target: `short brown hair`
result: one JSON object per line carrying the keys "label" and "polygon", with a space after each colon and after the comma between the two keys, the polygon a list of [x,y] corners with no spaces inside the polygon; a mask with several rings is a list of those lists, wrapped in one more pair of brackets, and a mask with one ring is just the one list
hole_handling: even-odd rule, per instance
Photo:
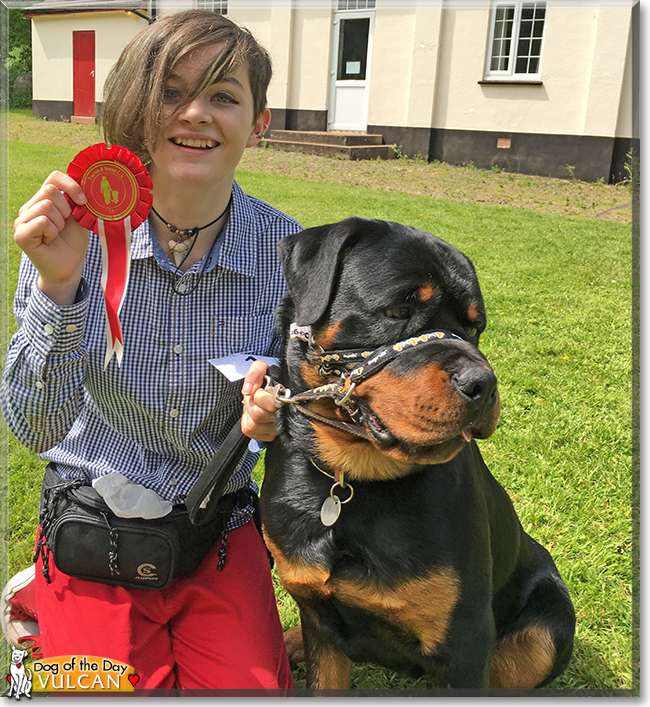
{"label": "short brown hair", "polygon": [[254,108],[253,122],[266,109],[266,95],[272,72],[270,56],[258,43],[247,29],[240,27],[224,16],[205,10],[188,10],[169,15],[152,23],[130,41],[111,70],[104,85],[104,101],[101,111],[102,132],[107,143],[120,145],[132,151],[146,162],[163,135],[163,92],[172,69],[179,60],[198,48],[218,43],[225,43],[224,48],[212,64],[182,98],[181,105],[188,103],[207,87],[222,80],[228,73],[242,65],[247,67]]}

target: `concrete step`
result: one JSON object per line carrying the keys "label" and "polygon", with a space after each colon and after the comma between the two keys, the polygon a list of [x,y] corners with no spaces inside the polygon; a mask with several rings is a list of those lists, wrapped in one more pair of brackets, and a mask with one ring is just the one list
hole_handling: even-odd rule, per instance
{"label": "concrete step", "polygon": [[270,130],[266,138],[259,144],[276,150],[335,157],[348,160],[391,159],[395,157],[394,145],[383,145],[383,139],[381,135],[371,135],[360,133],[343,133],[312,131]]}
{"label": "concrete step", "polygon": [[307,131],[281,130],[270,130],[268,134],[268,139],[280,141],[350,146],[383,145],[383,140],[382,135],[378,134],[343,132]]}
{"label": "concrete step", "polygon": [[395,157],[394,147],[390,145],[367,145],[353,146],[303,142],[291,142],[283,140],[266,140],[261,142],[260,147],[265,145],[274,150],[334,157],[351,160],[391,159]]}

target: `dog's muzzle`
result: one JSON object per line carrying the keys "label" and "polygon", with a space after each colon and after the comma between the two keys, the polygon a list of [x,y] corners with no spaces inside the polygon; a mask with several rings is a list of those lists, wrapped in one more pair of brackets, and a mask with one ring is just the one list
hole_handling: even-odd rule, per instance
{"label": "dog's muzzle", "polygon": [[[386,345],[374,350],[339,350],[327,351],[313,341],[310,327],[302,327],[292,324],[290,330],[290,338],[308,343],[310,357],[319,363],[319,374],[324,378],[334,375],[339,376],[337,381],[294,394],[269,376],[266,376],[266,389],[274,394],[275,403],[278,408],[286,404],[295,405],[304,415],[328,425],[366,439],[371,439],[363,425],[364,416],[359,406],[351,397],[356,386],[380,371],[385,366],[402,354],[424,344],[446,339],[463,340],[460,336],[445,330],[437,330],[408,338],[394,344]],[[349,415],[353,424],[323,416],[305,407],[305,403],[324,398],[329,398]]]}

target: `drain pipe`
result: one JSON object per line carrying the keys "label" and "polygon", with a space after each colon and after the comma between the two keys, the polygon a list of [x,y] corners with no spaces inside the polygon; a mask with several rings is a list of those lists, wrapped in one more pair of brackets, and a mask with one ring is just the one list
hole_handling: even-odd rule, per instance
{"label": "drain pipe", "polygon": [[150,17],[144,14],[135,9],[128,10],[126,14],[134,14],[141,18],[146,20],[150,24],[156,20],[157,16],[156,0],[150,0]]}

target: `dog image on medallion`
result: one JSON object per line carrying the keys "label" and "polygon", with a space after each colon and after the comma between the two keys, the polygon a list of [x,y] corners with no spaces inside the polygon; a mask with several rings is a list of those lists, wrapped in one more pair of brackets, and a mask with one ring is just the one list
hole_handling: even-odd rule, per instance
{"label": "dog image on medallion", "polygon": [[267,447],[260,505],[264,536],[284,586],[299,606],[301,626],[287,631],[286,644],[294,661],[304,652],[308,689],[348,689],[352,662],[374,663],[412,677],[427,676],[438,687],[527,689],[545,685],[563,672],[572,654],[575,614],[569,594],[549,553],[523,530],[509,497],[485,465],[475,440],[488,438],[496,429],[500,406],[496,375],[477,345],[487,319],[475,269],[467,257],[440,238],[409,226],[383,221],[351,218],[285,237],[278,248],[289,291],[277,313],[283,337],[283,352],[278,381],[285,389],[277,419],[278,437]]}

